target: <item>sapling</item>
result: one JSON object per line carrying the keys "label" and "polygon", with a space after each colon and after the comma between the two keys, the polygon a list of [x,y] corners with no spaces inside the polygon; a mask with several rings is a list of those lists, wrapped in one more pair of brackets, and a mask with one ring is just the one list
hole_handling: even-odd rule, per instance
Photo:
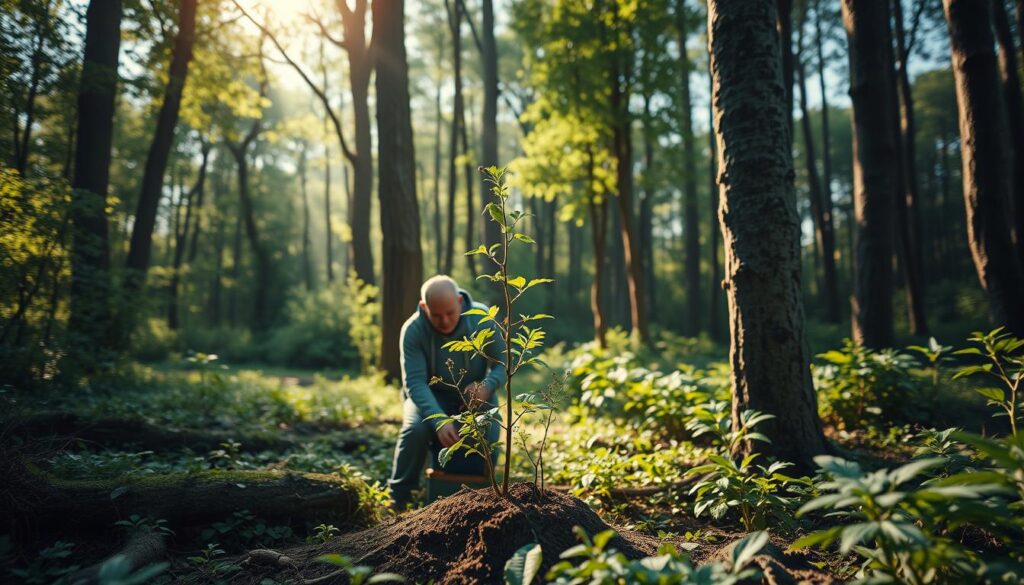
{"label": "sapling", "polygon": [[985,358],[989,363],[961,368],[953,377],[955,379],[976,374],[987,374],[1000,382],[1003,388],[981,388],[976,391],[988,399],[988,404],[1001,408],[1004,412],[1000,414],[1008,417],[1012,436],[1017,434],[1018,413],[1020,397],[1021,383],[1024,378],[1024,354],[1020,351],[1024,346],[1024,339],[1015,338],[1000,327],[986,334],[976,332],[968,339],[981,347],[970,347],[956,351],[955,355],[975,355]]}
{"label": "sapling", "polygon": [[[489,246],[483,245],[467,252],[466,256],[483,255],[497,268],[493,274],[482,274],[477,278],[489,280],[497,285],[502,297],[501,306],[492,306],[488,310],[472,309],[462,314],[482,316],[480,324],[493,323],[494,327],[482,327],[471,336],[445,344],[444,348],[450,351],[468,352],[486,359],[494,366],[502,365],[506,368],[505,401],[500,407],[480,411],[479,404],[466,404],[467,410],[454,416],[440,414],[428,418],[437,418],[439,427],[449,422],[461,422],[460,440],[442,453],[445,457],[460,449],[484,456],[492,486],[498,495],[507,498],[516,424],[526,415],[540,411],[551,411],[551,404],[544,402],[545,395],[527,394],[514,395],[512,391],[513,379],[523,366],[544,364],[536,355],[544,343],[545,333],[540,327],[529,327],[532,322],[553,317],[547,314],[514,315],[513,308],[525,292],[536,286],[553,282],[550,278],[528,278],[510,273],[510,247],[518,244],[533,245],[536,241],[516,229],[529,214],[508,208],[509,188],[506,183],[507,169],[480,168],[495,200],[486,205],[485,212],[498,225],[501,236],[500,241]],[[504,430],[505,462],[500,490],[490,456],[493,446],[486,439],[485,432],[490,424],[498,424]],[[487,347],[494,343],[493,335],[499,335],[505,346],[504,356],[494,357],[487,352]],[[547,433],[536,458],[530,457],[535,469],[535,480],[543,461],[542,451]],[[453,380],[443,383],[460,390],[462,375],[456,376],[450,371]],[[513,408],[517,400],[521,406],[518,412]],[[544,428],[550,427],[550,415]],[[498,414],[504,410],[504,421]]]}

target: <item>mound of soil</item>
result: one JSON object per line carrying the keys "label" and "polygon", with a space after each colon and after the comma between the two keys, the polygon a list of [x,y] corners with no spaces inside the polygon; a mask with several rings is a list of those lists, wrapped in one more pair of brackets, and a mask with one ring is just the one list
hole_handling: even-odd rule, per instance
{"label": "mound of soil", "polygon": [[[315,559],[319,554],[338,553],[348,556],[358,564],[374,567],[375,571],[398,573],[411,581],[453,584],[501,583],[505,563],[521,546],[538,541],[543,549],[542,574],[558,561],[562,552],[578,543],[572,528],[579,524],[592,536],[610,528],[582,500],[551,490],[543,495],[530,483],[510,485],[510,497],[507,501],[496,497],[490,489],[476,490],[464,489],[450,497],[442,499],[419,511],[402,516],[391,522],[336,538],[325,545],[289,552],[292,559]],[[659,543],[657,539],[627,531],[619,531],[609,545],[632,559],[654,554]],[[309,563],[300,573],[307,579],[332,572],[333,566]]]}

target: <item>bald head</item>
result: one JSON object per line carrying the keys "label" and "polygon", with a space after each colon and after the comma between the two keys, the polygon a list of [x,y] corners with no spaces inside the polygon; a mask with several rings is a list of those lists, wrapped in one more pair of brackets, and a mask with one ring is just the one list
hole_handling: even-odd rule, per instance
{"label": "bald head", "polygon": [[447,275],[437,275],[427,280],[421,288],[421,298],[419,305],[436,331],[446,335],[451,334],[458,325],[462,312],[462,301],[456,282]]}

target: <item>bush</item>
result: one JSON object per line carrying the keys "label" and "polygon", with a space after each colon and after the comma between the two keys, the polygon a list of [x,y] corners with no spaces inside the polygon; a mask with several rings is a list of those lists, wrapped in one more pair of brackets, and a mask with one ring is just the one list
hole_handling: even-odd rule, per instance
{"label": "bush", "polygon": [[159,318],[150,318],[135,328],[130,337],[130,348],[131,356],[141,361],[148,362],[161,361],[167,359],[171,353],[179,349],[179,333],[169,328],[165,319]]}

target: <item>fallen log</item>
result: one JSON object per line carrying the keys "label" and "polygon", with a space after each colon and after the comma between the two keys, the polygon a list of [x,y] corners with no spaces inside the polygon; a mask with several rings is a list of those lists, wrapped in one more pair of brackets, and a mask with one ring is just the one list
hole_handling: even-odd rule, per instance
{"label": "fallen log", "polygon": [[[308,441],[310,437],[296,437],[279,430],[262,432],[207,429],[201,430],[159,426],[141,419],[107,418],[91,419],[68,412],[49,412],[35,415],[18,420],[10,421],[8,434],[33,438],[54,437],[64,441],[77,440],[109,447],[133,445],[145,450],[162,451],[187,448],[197,452],[205,452],[221,448],[223,444],[233,441],[239,444],[239,450],[246,452],[279,451],[295,448]],[[360,433],[342,431],[329,434],[339,450],[347,453],[367,443],[365,436]]]}
{"label": "fallen log", "polygon": [[111,529],[116,521],[135,515],[165,520],[173,528],[199,525],[221,520],[239,511],[247,510],[261,519],[293,523],[309,521],[362,526],[372,521],[373,511],[361,505],[360,495],[366,487],[361,479],[321,474],[275,471],[244,471],[222,470],[118,478],[106,480],[67,480],[54,477],[30,466],[22,466],[22,471],[11,487],[17,493],[4,501],[17,501],[20,505],[6,512],[13,525],[28,520],[36,526],[58,525],[65,529],[90,531]]}

